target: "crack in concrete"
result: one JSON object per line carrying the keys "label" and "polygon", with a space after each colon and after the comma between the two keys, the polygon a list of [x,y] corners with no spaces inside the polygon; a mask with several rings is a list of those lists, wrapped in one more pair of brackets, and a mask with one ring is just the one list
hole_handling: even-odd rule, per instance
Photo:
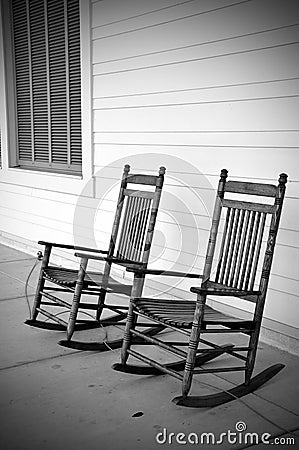
{"label": "crack in concrete", "polygon": [[81,353],[85,351],[83,350],[78,350],[76,351],[64,354],[61,354],[49,357],[37,359],[37,360],[21,362],[10,366],[0,368],[0,371],[16,368],[24,366],[29,365],[40,362],[49,361],[62,357],[70,356],[71,355]]}
{"label": "crack in concrete", "polygon": [[[25,295],[21,295],[23,296],[12,297],[4,298],[0,298],[0,302],[10,300],[16,300],[23,299],[23,300],[25,299]],[[32,294],[28,294],[28,298],[30,297],[34,297],[35,294],[33,292]]]}

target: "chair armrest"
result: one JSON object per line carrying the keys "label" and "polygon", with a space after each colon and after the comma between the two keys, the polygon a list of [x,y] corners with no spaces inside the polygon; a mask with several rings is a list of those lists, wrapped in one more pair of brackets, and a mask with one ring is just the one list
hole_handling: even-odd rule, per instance
{"label": "chair armrest", "polygon": [[199,294],[203,294],[219,296],[231,296],[238,297],[255,296],[260,295],[261,291],[249,290],[240,290],[231,288],[225,289],[227,288],[213,288],[195,287],[191,287],[190,290],[193,293]]}
{"label": "chair armrest", "polygon": [[74,250],[86,251],[91,252],[104,254],[108,254],[108,251],[100,250],[87,247],[72,245],[65,244],[61,244],[44,241],[38,241],[38,244],[43,245],[49,245],[53,247],[69,249]]}
{"label": "chair armrest", "polygon": [[128,267],[126,270],[129,272],[132,272],[140,274],[150,274],[154,275],[171,276],[178,277],[195,278],[199,279],[202,278],[202,274],[195,274],[177,271],[172,271],[155,269],[135,268]]}
{"label": "chair armrest", "polygon": [[113,257],[115,256],[109,257],[105,257],[87,253],[76,252],[75,255],[77,257],[91,259],[100,261],[104,261],[112,263],[121,265],[126,267],[131,266],[137,269],[142,267],[143,262],[139,264],[134,261],[128,260],[121,258]]}

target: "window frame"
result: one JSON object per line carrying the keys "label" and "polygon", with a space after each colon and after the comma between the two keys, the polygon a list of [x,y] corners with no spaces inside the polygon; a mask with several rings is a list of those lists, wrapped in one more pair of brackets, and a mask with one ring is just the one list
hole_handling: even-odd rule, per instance
{"label": "window frame", "polygon": [[[17,184],[39,188],[44,188],[42,184],[47,183],[47,190],[57,190],[76,194],[82,190],[87,180],[92,179],[87,195],[93,196],[94,190],[93,186],[93,159],[92,134],[92,70],[91,47],[91,28],[90,1],[79,0],[80,12],[80,33],[81,55],[81,116],[82,138],[82,173],[68,171],[65,167],[61,170],[44,167],[21,167],[17,165],[16,126],[15,108],[14,107],[16,99],[14,83],[8,81],[13,75],[12,47],[11,36],[7,31],[9,25],[6,19],[9,7],[9,0],[2,0],[0,11],[0,26],[2,23],[2,36],[0,32],[0,58],[5,62],[0,69],[0,95],[0,121],[0,127],[2,131],[2,163],[1,180]],[[16,172],[19,177],[16,179]]]}

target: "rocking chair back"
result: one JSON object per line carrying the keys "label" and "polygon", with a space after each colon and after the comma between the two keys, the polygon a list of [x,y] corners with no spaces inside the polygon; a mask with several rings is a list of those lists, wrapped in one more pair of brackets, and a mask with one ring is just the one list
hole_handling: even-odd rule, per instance
{"label": "rocking chair back", "polygon": [[[130,167],[126,164],[125,168],[117,205],[117,210],[114,221],[108,255],[111,256],[115,255],[118,259],[130,260],[140,264],[147,264],[149,257],[155,223],[162,190],[165,168],[161,166],[158,176],[129,174]],[[146,185],[149,187],[155,187],[154,191],[136,189],[135,185]],[[128,189],[128,185],[133,185],[134,189]]]}
{"label": "rocking chair back", "polygon": [[[267,184],[236,181],[226,181],[227,171],[222,169],[214,210],[204,269],[203,283],[210,278],[214,278],[214,286],[230,288],[242,291],[251,291],[255,288],[260,291],[259,300],[264,299],[267,289],[281,213],[287,179],[287,174],[280,174],[278,186]],[[222,221],[223,226],[221,239],[217,255],[215,258],[216,240],[220,233],[219,227]],[[265,198],[264,203],[244,200],[236,196],[253,198],[259,196]],[[247,299],[252,301],[253,297],[248,294]]]}

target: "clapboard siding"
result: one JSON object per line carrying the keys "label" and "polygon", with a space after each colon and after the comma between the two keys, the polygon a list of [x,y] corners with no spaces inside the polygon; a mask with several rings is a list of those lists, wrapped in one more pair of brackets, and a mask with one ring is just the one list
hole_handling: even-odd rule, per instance
{"label": "clapboard siding", "polygon": [[[153,252],[152,266],[197,271],[202,268],[214,196],[220,169],[226,166],[232,178],[276,183],[278,174],[283,171],[289,174],[289,182],[270,286],[271,303],[267,304],[266,317],[298,327],[299,321],[294,312],[298,306],[299,219],[297,213],[299,202],[299,187],[297,171],[299,160],[299,134],[298,121],[299,99],[299,11],[295,1],[267,0],[262,2],[248,1],[189,1],[176,6],[174,1],[156,2],[115,1],[94,2],[92,6],[94,162],[97,194],[102,195],[101,185],[103,172],[115,182],[123,164],[127,162],[141,171],[156,170],[159,165],[167,166],[164,192],[159,213]],[[174,281],[177,288],[188,290],[191,283]],[[233,306],[247,309],[246,302],[231,300]],[[167,290],[174,280],[160,281]],[[190,164],[183,174],[185,161]],[[290,309],[284,307],[286,301]]]}
{"label": "clapboard siding", "polygon": [[[81,245],[90,245],[93,241],[94,234],[97,234],[97,245],[107,244],[109,235],[102,240],[98,238],[106,231],[98,224],[96,220],[89,222],[86,218],[96,216],[95,211],[99,202],[98,199],[92,199],[84,198],[83,204],[78,205],[78,197],[34,189],[26,188],[8,185],[1,188],[0,194],[1,202],[0,213],[2,229],[11,232],[10,228],[5,226],[10,217],[15,222],[16,228],[16,235],[22,236],[31,240],[51,240],[55,242],[63,242],[70,243],[74,241],[79,245],[79,240]],[[112,225],[113,213],[108,210],[108,218],[104,207],[102,215],[105,219],[104,223],[109,227],[110,222]],[[74,219],[75,211],[84,218],[84,221],[77,223],[74,229]],[[110,202],[108,206],[114,210],[114,203]]]}
{"label": "clapboard siding", "polygon": [[[143,107],[133,108],[126,107],[122,109],[110,109],[95,110],[94,115],[94,123],[95,129],[99,123],[103,130],[111,131],[113,125],[113,121],[130,130],[134,127],[136,131],[143,130],[160,129],[165,124],[166,130],[170,125],[175,129],[179,129],[183,126],[182,121],[182,117],[190,117],[186,126],[192,130],[201,127],[204,129],[212,130],[211,116],[218,130],[234,127],[236,131],[245,127],[251,130],[271,129],[280,128],[285,129],[288,125],[291,129],[295,129],[298,123],[296,120],[296,112],[299,107],[299,98],[275,99],[271,99],[267,100],[251,100],[243,104],[243,102],[228,102],[225,104],[220,102],[207,105],[191,105]],[[240,144],[241,147],[251,147],[246,141]],[[249,124],[243,124],[244,117],[248,117]],[[267,143],[263,137],[259,145],[265,145]],[[224,144],[228,144],[227,139],[228,135]],[[175,137],[172,142],[176,144]],[[201,142],[198,138],[198,146]],[[272,144],[274,148],[277,146]]]}
{"label": "clapboard siding", "polygon": [[[228,57],[209,59],[182,64],[176,64],[121,72],[122,61],[119,62],[119,72],[107,74],[110,70],[94,76],[94,98],[131,94],[158,93],[162,91],[174,91],[186,89],[206,88],[217,89],[227,85],[230,89],[234,87],[238,88],[239,84],[268,82],[292,79],[298,76],[298,63],[296,57],[298,53],[298,44],[289,46],[242,54],[232,55]],[[150,83],[144,81],[146,76],[150,77]],[[172,77],[175,70],[177,77]],[[278,59],[280,63],[276,64]]]}
{"label": "clapboard siding", "polygon": [[[287,149],[285,148],[270,146],[266,148],[262,145],[248,146],[244,148],[241,147],[242,139],[232,145],[226,144],[213,145],[212,143],[206,145],[198,144],[193,145],[183,144],[177,144],[173,137],[173,144],[169,144],[161,145],[148,143],[144,138],[142,142],[136,143],[127,137],[127,139],[122,141],[119,137],[116,142],[107,142],[95,145],[95,166],[100,168],[111,163],[115,166],[117,161],[126,157],[129,162],[130,155],[140,155],[144,152],[148,155],[158,154],[153,159],[151,166],[153,170],[163,162],[164,153],[187,161],[197,169],[205,174],[214,174],[213,178],[218,177],[220,168],[227,166],[232,176],[244,178],[276,181],[278,173],[284,170],[289,174],[290,178],[287,195],[292,195],[288,192],[291,190],[293,196],[298,195],[298,182],[297,169],[299,160],[298,143],[296,148]],[[168,168],[171,172],[179,171],[175,161],[173,161],[173,165]],[[137,160],[139,169],[145,168],[142,165],[142,157]],[[243,142],[244,147],[248,142]]]}
{"label": "clapboard siding", "polygon": [[[130,94],[121,94],[114,96],[105,95],[94,98],[94,110],[130,109],[138,108],[156,108],[160,105],[164,105],[170,108],[176,106],[195,104],[200,105],[218,104],[228,102],[237,103],[254,101],[273,100],[280,99],[297,98],[298,92],[298,78],[286,80],[277,80],[270,82],[252,82],[229,85],[220,84],[213,87],[209,86],[176,91],[170,90],[161,91],[156,93],[151,92]],[[236,132],[238,128],[229,128]],[[214,130],[219,132],[219,129]]]}
{"label": "clapboard siding", "polygon": [[[281,171],[290,175],[270,282],[269,299],[266,308],[266,317],[285,325],[299,328],[298,304],[299,224],[299,129],[298,125],[299,95],[299,9],[296,0],[181,0],[108,0],[90,0],[91,16],[91,29],[84,29],[85,36],[90,34],[92,54],[92,111],[82,111],[87,115],[92,112],[93,126],[91,157],[93,161],[94,177],[88,189],[63,190],[63,179],[56,175],[55,184],[48,185],[49,177],[41,177],[40,185],[20,182],[17,170],[14,181],[0,183],[0,231],[29,241],[46,240],[107,248],[123,165],[129,162],[133,172],[156,174],[159,166],[165,165],[167,169],[150,262],[152,267],[200,272],[203,266],[214,198],[220,170],[227,167],[231,179],[259,181],[275,184]],[[186,298],[193,298],[188,289],[194,282],[163,278],[158,281],[151,277],[151,289],[162,289],[171,296],[171,287],[185,291]],[[75,261],[70,251],[56,250],[60,263]],[[230,299],[230,306],[247,310],[246,302]],[[122,270],[115,268],[115,273],[122,277]],[[3,144],[2,148],[7,162],[7,151]]]}
{"label": "clapboard siding", "polygon": [[[210,0],[186,2],[176,6],[179,2],[169,1],[157,2],[133,1],[113,1],[93,5],[92,23],[93,33],[93,40],[110,38],[117,47],[117,36],[122,36],[123,47],[114,52],[110,59],[126,51],[134,54],[147,51],[160,51],[184,45],[188,45],[208,40],[212,41],[246,33],[263,32],[265,29],[288,25],[295,23],[298,12],[294,0],[279,1],[281,0],[263,1],[258,6],[256,1],[234,1]],[[149,36],[148,40],[140,41],[135,40],[139,36]],[[173,7],[162,10],[159,7],[168,5]],[[129,39],[130,49],[125,45]],[[135,11],[130,10],[130,2]],[[158,37],[163,37],[162,41],[158,42]],[[107,47],[103,54],[103,59],[108,49]],[[210,28],[212,20],[214,27]],[[138,15],[138,8],[142,14]],[[174,34],[174,28],[178,33]]]}
{"label": "clapboard siding", "polygon": [[[170,72],[173,66],[183,74],[189,69],[194,71],[203,64],[204,67],[211,63],[226,65],[232,63],[239,58],[247,61],[246,68],[250,70],[248,75],[252,75],[254,71],[252,67],[250,68],[250,61],[253,58],[260,60],[265,54],[281,56],[282,58],[286,51],[289,56],[295,51],[298,44],[298,25],[296,24],[286,30],[283,28],[275,30],[270,28],[268,32],[271,36],[258,35],[258,38],[253,39],[250,35],[242,37],[242,42],[235,42],[235,40],[225,40],[225,44],[217,42],[213,43],[206,42],[205,45],[191,52],[190,48],[177,50],[168,50],[162,53],[148,52],[139,55],[127,57],[126,56],[109,60],[97,61],[96,58],[97,52],[103,46],[103,42],[94,45],[94,75],[101,76],[114,75],[118,73],[122,74],[127,72],[132,73],[141,72],[145,70]],[[208,74],[204,71],[202,75],[203,79]],[[164,35],[163,33],[158,40],[162,40]],[[144,38],[140,36],[142,43]]]}

